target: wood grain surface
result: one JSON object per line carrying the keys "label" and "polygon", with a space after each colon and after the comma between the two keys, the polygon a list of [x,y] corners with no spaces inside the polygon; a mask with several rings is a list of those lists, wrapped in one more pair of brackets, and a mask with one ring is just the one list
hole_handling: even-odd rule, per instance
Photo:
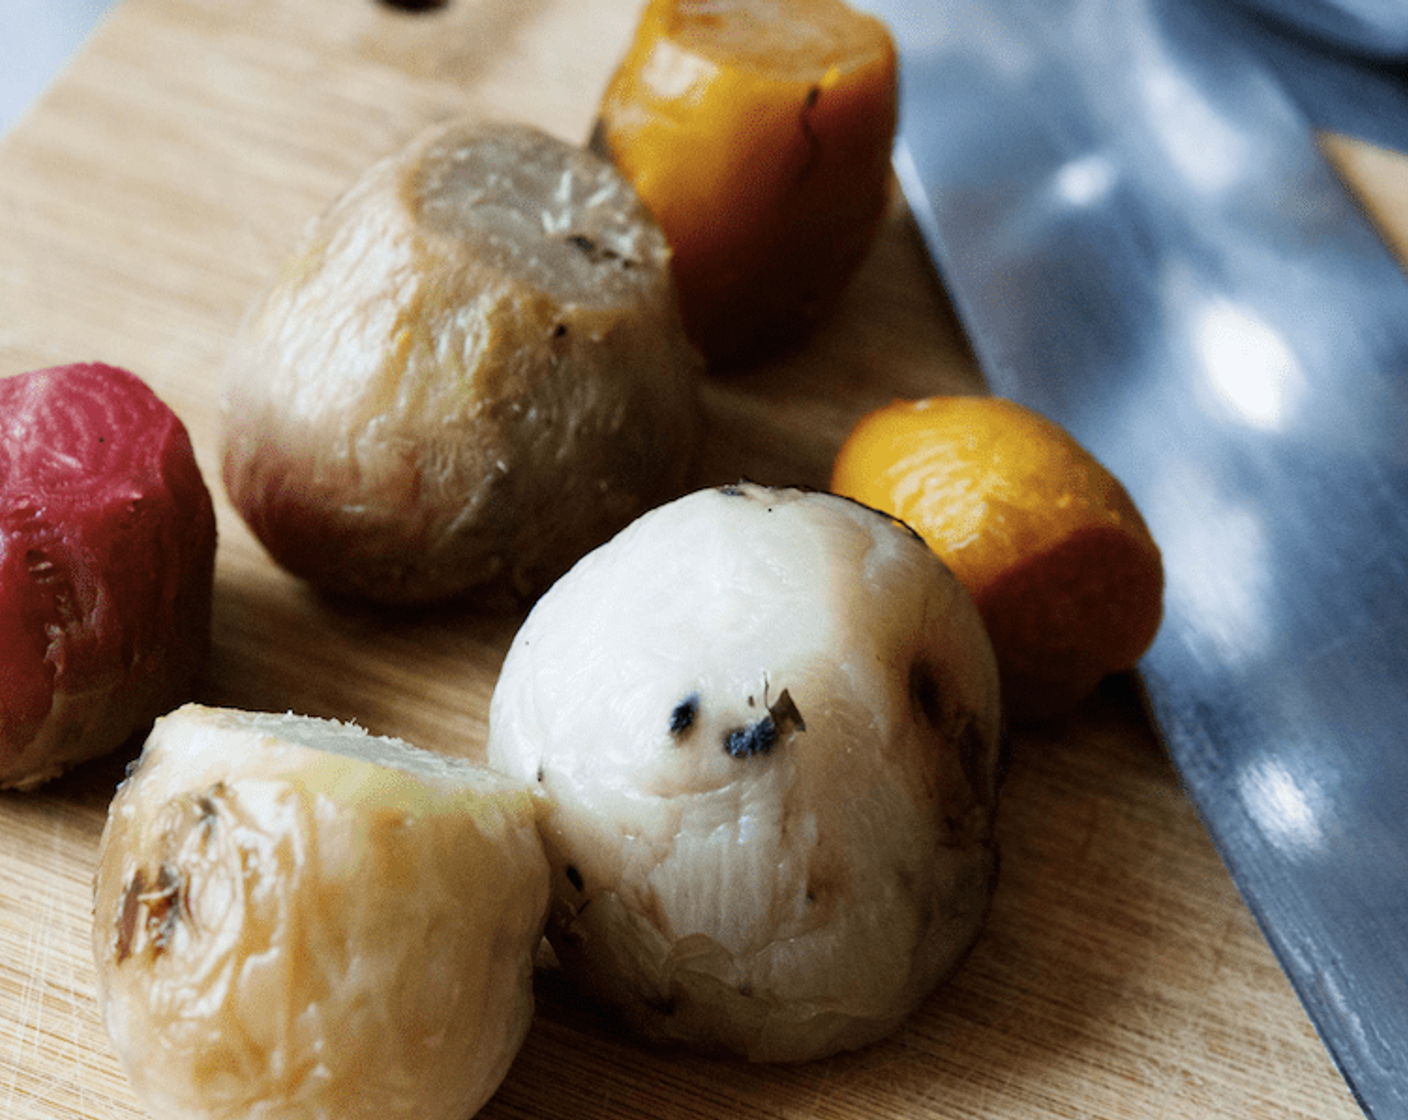
{"label": "wood grain surface", "polygon": [[[418,17],[360,0],[124,0],[57,84],[0,147],[0,374],[77,360],[106,360],[139,372],[187,421],[220,514],[214,656],[201,697],[212,703],[336,716],[440,750],[474,755],[483,750],[488,695],[518,619],[435,612],[412,616],[329,608],[273,567],[224,500],[215,459],[223,352],[241,312],[310,219],[365,167],[430,122],[457,113],[524,119],[570,139],[586,138],[598,93],[636,21],[637,0],[456,0]],[[1001,817],[1004,874],[989,925],[962,969],[891,1039],[860,1053],[793,1067],[748,1066],[651,1051],[616,1032],[549,972],[539,976],[539,1016],[523,1053],[483,1117],[585,1120],[757,1118],[1139,1118],[1336,1120],[1360,1115],[1214,851],[1145,717],[1132,681],[1114,680],[1070,719],[1016,733]],[[141,1117],[96,1014],[90,947],[90,880],[106,804],[135,746],[29,795],[0,794],[0,1114],[12,1120]],[[824,483],[834,451],[860,413],[889,399],[982,387],[961,335],[898,200],[880,242],[838,313],[803,352],[707,386],[711,433],[697,482]],[[1396,245],[1407,246],[1403,160],[1339,138],[1328,147]]]}

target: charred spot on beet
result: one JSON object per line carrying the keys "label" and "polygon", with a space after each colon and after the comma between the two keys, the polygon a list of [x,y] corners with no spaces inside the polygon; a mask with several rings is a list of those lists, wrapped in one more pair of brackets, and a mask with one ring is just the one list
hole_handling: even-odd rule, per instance
{"label": "charred spot on beet", "polygon": [[670,714],[668,727],[671,735],[677,737],[682,736],[692,727],[697,716],[700,706],[700,699],[698,694],[690,694],[676,705]]}
{"label": "charred spot on beet", "polygon": [[594,263],[602,259],[602,255],[610,252],[594,239],[585,234],[571,234],[566,239],[567,243],[576,249]]}
{"label": "charred spot on beet", "polygon": [[618,251],[614,248],[587,234],[577,233],[566,236],[566,242],[581,253],[594,265],[610,263],[615,264],[624,269],[632,268],[638,262]]}
{"label": "charred spot on beet", "polygon": [[769,714],[759,720],[740,728],[729,731],[725,736],[724,749],[733,758],[743,760],[770,753],[778,739],[778,728]]}
{"label": "charred spot on beet", "polygon": [[118,918],[115,950],[117,963],[121,964],[133,954],[139,928],[143,929],[153,956],[160,955],[166,948],[184,914],[185,906],[185,878],[173,864],[162,862],[153,880],[143,869],[137,868],[123,893],[121,910]]}
{"label": "charred spot on beet", "polygon": [[569,882],[576,891],[581,892],[584,888],[584,880],[578,868],[572,864],[568,864],[565,868],[565,874]]}
{"label": "charred spot on beet", "polygon": [[146,879],[144,870],[138,867],[122,894],[122,903],[117,925],[117,934],[115,946],[116,963],[121,964],[130,956],[142,899],[146,889]]}

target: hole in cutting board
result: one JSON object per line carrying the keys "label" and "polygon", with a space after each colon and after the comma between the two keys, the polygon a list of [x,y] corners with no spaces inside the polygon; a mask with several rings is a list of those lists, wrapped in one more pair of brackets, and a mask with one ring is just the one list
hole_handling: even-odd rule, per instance
{"label": "hole in cutting board", "polygon": [[450,0],[377,0],[382,6],[411,13],[424,13],[434,11],[446,7]]}

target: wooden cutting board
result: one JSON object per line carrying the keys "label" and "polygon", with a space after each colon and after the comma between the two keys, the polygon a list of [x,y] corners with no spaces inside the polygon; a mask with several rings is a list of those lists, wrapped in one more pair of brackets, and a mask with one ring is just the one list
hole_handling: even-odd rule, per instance
{"label": "wooden cutting board", "polygon": [[[223,352],[240,313],[312,217],[367,165],[431,121],[457,113],[523,119],[571,139],[587,136],[597,95],[633,28],[638,0],[451,0],[437,12],[412,16],[362,0],[125,0],[64,76],[0,148],[0,374],[82,359],[124,364],[148,380],[188,423],[221,517],[213,660],[201,698],[212,703],[336,716],[440,750],[476,755],[483,750],[487,699],[518,618],[441,615],[411,619],[327,608],[272,566],[224,500],[214,455]],[[860,1053],[796,1067],[754,1067],[650,1051],[616,1032],[550,974],[540,976],[538,1021],[519,1060],[483,1117],[694,1120],[731,1117],[928,1118],[1351,1118],[1360,1115],[1212,848],[1142,712],[1131,681],[1114,680],[1069,720],[1016,733],[1002,816],[1003,879],[989,926],[961,971],[893,1038]],[[16,1120],[141,1117],[97,1018],[89,943],[91,873],[106,804],[135,747],[29,795],[0,794],[0,1115]],[[904,208],[897,202],[880,243],[834,319],[806,350],[745,374],[710,381],[705,398],[713,429],[697,482],[824,483],[834,451],[859,414],[892,398],[974,389],[981,383],[945,298],[927,268]],[[1401,249],[1408,245],[1403,159],[1339,139],[1332,150]]]}

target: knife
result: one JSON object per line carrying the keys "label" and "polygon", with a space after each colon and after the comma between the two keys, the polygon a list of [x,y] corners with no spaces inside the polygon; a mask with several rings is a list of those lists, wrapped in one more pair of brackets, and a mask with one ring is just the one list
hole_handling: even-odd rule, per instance
{"label": "knife", "polygon": [[908,202],[991,388],[1061,422],[1124,481],[1165,553],[1166,619],[1140,670],[1153,720],[1219,852],[1361,1108],[1375,1120],[1408,1118],[1408,314],[1408,280],[1322,158],[1304,116],[1251,46],[1191,0],[863,0],[892,27],[901,51],[901,125],[894,163]]}

